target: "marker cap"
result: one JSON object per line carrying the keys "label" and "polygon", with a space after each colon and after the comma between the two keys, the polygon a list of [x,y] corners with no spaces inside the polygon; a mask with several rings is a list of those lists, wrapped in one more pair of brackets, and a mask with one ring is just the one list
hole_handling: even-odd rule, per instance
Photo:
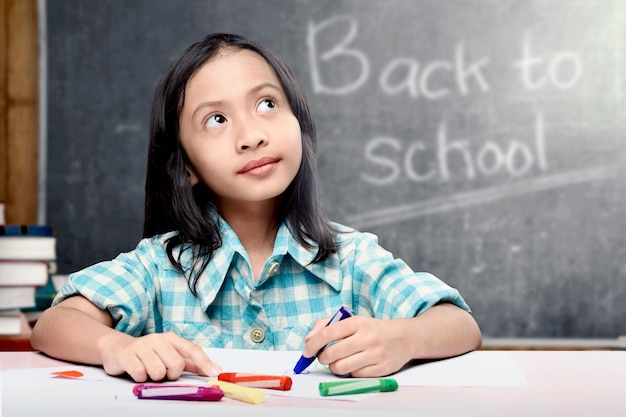
{"label": "marker cap", "polygon": [[317,356],[315,356],[308,358],[301,356],[300,358],[294,367],[294,370],[293,370],[295,374],[299,374],[302,372],[315,361],[316,357]]}

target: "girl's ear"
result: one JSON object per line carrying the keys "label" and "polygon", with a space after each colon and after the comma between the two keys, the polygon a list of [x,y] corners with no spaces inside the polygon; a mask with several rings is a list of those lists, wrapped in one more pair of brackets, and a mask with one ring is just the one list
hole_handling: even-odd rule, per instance
{"label": "girl's ear", "polygon": [[192,187],[196,185],[199,181],[197,174],[196,174],[194,169],[188,165],[186,165],[186,172],[189,179]]}

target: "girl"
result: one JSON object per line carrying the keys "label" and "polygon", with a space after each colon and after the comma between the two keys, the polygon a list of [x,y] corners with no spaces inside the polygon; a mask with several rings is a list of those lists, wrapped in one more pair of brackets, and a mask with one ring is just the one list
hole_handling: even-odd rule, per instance
{"label": "girl", "polygon": [[[109,375],[129,374],[135,381],[177,379],[184,370],[211,377],[221,372],[200,347],[291,350],[303,350],[303,356],[311,357],[324,346],[338,340],[319,355],[318,360],[335,373],[360,377],[383,376],[396,372],[412,359],[441,358],[465,353],[481,346],[481,333],[460,293],[428,273],[416,273],[378,245],[376,237],[327,221],[316,200],[315,127],[304,94],[285,63],[257,41],[233,34],[213,34],[190,46],[170,68],[157,87],[152,110],[145,201],[144,239],[130,252],[72,274],[49,308],[39,319],[32,333],[31,346],[59,359],[101,365]],[[344,304],[355,316],[326,327],[329,317]]]}

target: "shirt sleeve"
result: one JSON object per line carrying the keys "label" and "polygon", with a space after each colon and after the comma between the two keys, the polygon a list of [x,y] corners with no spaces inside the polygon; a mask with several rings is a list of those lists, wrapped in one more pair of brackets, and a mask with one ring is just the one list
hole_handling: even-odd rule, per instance
{"label": "shirt sleeve", "polygon": [[115,259],[99,263],[71,274],[54,299],[53,305],[57,304],[63,300],[76,295],[81,295],[88,299],[100,309],[109,311],[115,324],[114,329],[135,336],[151,332],[155,329],[146,329],[155,326],[152,313],[154,305],[155,293],[152,270],[155,264],[150,240],[145,239],[140,242],[135,250],[118,255]]}
{"label": "shirt sleeve", "polygon": [[394,258],[391,253],[379,245],[377,238],[374,234],[357,232],[353,242],[355,246],[353,254],[353,269],[355,305],[370,311],[374,318],[410,318],[421,314],[436,304],[443,302],[449,302],[471,313],[470,308],[460,294],[458,290],[450,286],[428,272],[414,272],[403,260]]}

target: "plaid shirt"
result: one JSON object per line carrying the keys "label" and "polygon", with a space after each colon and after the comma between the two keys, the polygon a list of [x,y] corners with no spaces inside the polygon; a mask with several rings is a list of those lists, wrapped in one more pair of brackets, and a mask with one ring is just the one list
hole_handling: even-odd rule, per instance
{"label": "plaid shirt", "polygon": [[[458,291],[428,273],[414,272],[403,262],[378,245],[376,236],[333,224],[341,233],[337,234],[338,252],[320,263],[310,264],[316,253],[299,245],[284,223],[279,227],[272,254],[265,264],[258,280],[254,280],[248,255],[234,232],[224,220],[219,219],[223,245],[214,254],[206,269],[198,279],[197,297],[190,292],[187,279],[168,260],[164,242],[172,233],[142,240],[133,251],[121,254],[113,260],[99,263],[71,275],[54,300],[55,304],[73,295],[81,294],[102,309],[107,309],[112,316],[117,330],[136,336],[157,332],[173,332],[204,347],[279,350],[301,350],[304,346],[303,339],[311,329],[315,320],[330,317],[343,305],[355,314],[383,319],[413,317],[442,301],[449,301],[466,310],[470,310]],[[181,259],[189,266],[191,259],[187,250]]]}

